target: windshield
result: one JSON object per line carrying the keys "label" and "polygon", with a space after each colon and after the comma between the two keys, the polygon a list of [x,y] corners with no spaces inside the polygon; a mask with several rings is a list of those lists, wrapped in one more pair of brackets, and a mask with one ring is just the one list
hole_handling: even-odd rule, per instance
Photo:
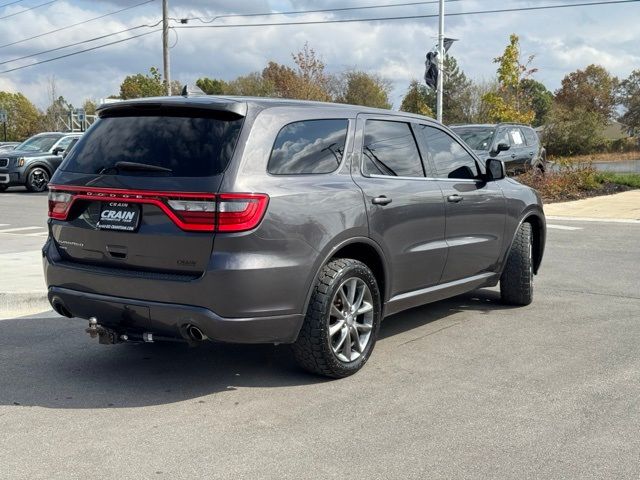
{"label": "windshield", "polygon": [[52,135],[42,135],[29,138],[15,148],[15,150],[23,151],[40,152],[48,152],[53,146],[60,138],[60,136]]}
{"label": "windshield", "polygon": [[495,131],[495,129],[490,127],[457,127],[452,129],[456,134],[464,140],[471,149],[476,150],[489,150],[491,146],[491,142]]}
{"label": "windshield", "polygon": [[[210,113],[210,117],[189,116],[186,112],[183,116],[161,115],[148,115],[137,112],[137,116],[117,116],[100,118],[70,151],[61,167],[65,171],[90,174],[127,175],[167,175],[179,177],[194,177],[218,175],[225,169],[232,156],[242,125],[242,119],[234,118],[230,119],[221,114]],[[163,169],[125,168],[117,166],[124,163],[132,163],[159,167]]]}

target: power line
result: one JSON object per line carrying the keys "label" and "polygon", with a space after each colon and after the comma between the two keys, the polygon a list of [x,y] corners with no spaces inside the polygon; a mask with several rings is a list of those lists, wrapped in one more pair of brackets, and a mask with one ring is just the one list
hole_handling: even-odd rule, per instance
{"label": "power line", "polygon": [[[191,28],[229,28],[252,27],[270,26],[293,25],[309,25],[320,24],[343,23],[384,21],[431,18],[437,17],[437,14],[419,15],[388,17],[383,17],[356,19],[342,19],[296,22],[261,23],[251,24],[213,25],[183,26],[178,26],[173,28],[193,29]],[[619,4],[638,3],[640,0],[607,0],[605,1],[552,5],[504,9],[486,10],[450,13],[446,14],[448,16],[457,16],[528,11],[574,7]],[[0,71],[0,74],[12,72],[26,68],[91,51],[132,40],[161,30],[157,29],[152,31],[89,48],[44,60],[31,64]],[[109,33],[107,36],[114,35]]]}
{"label": "power line", "polygon": [[60,59],[69,57],[102,48],[116,44],[122,43],[131,40],[154,33],[162,30],[161,29],[157,29],[147,32],[123,39],[111,42],[93,47],[59,56],[37,62],[31,64],[2,71],[0,71],[0,75],[1,74],[7,73],[42,64],[51,62]]}
{"label": "power line", "polygon": [[[0,20],[16,16],[27,12],[56,2],[58,0],[51,0],[49,1],[32,7],[26,8],[18,12],[0,17]],[[11,5],[9,4],[8,4],[4,6]],[[13,2],[16,3],[18,2]]]}
{"label": "power line", "polygon": [[[198,20],[205,24],[209,24],[218,19],[226,18],[243,17],[268,16],[304,14],[313,13],[321,13],[338,12],[360,10],[377,9],[419,5],[432,4],[437,4],[439,0],[431,0],[427,1],[422,1],[402,3],[392,4],[349,7],[343,7],[322,9],[310,10],[304,10],[277,12],[252,13],[246,14],[226,14],[215,16],[208,20],[205,20],[201,17],[189,17],[181,19],[171,18],[171,20],[178,22],[184,20]],[[463,0],[446,0],[447,3],[454,2],[465,1]]]}
{"label": "power line", "polygon": [[23,56],[0,62],[0,65],[4,65],[10,63],[21,60],[34,57],[48,53],[65,49],[71,47],[93,42],[94,41],[99,40],[124,33],[134,30],[147,27],[147,28],[151,28],[155,27],[161,23],[161,21],[159,21],[154,24],[149,25],[145,24],[132,27],[115,32],[95,37],[58,47]]}
{"label": "power line", "polygon": [[[438,14],[429,14],[427,15],[412,15],[389,17],[363,18],[357,19],[339,19],[308,21],[299,21],[271,23],[229,24],[217,25],[205,25],[177,26],[173,28],[180,29],[217,28],[261,27],[268,26],[311,25],[320,24],[345,23],[403,20],[431,18],[438,17]],[[525,7],[503,9],[485,10],[462,12],[446,13],[446,16],[457,16],[502,13],[564,8],[590,6],[635,3],[640,2],[640,0],[609,0],[595,2],[552,5]]]}
{"label": "power line", "polygon": [[19,3],[20,3],[26,0],[16,0],[2,5],[0,5],[0,8],[2,8]]}
{"label": "power line", "polygon": [[34,39],[38,38],[71,28],[113,15],[144,5],[154,2],[156,0],[146,0],[142,2],[119,10],[118,10],[95,17],[76,23],[62,27],[42,33],[37,35],[12,42],[6,44],[0,45],[0,49],[18,44]]}

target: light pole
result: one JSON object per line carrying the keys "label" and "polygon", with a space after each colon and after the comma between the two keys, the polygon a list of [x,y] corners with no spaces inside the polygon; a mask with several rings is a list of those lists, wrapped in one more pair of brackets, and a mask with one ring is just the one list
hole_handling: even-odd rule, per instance
{"label": "light pole", "polygon": [[443,79],[444,73],[443,69],[444,63],[444,0],[439,0],[439,26],[437,63],[438,69],[437,84],[437,92],[436,109],[437,121],[442,122],[443,92]]}
{"label": "light pole", "polygon": [[166,95],[169,96],[171,95],[170,74],[170,63],[168,43],[169,30],[168,7],[168,0],[163,0],[162,5],[162,23],[163,29],[162,33],[163,55],[164,76],[166,87]]}
{"label": "light pole", "polygon": [[5,143],[7,140],[7,123],[8,115],[6,110],[4,109],[0,109],[0,122],[4,123],[3,124],[4,138]]}

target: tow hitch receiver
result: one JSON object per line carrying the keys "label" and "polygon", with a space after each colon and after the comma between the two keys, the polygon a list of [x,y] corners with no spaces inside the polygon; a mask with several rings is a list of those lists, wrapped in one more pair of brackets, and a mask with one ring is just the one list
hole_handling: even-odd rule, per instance
{"label": "tow hitch receiver", "polygon": [[99,325],[96,317],[91,317],[89,320],[89,327],[85,331],[89,334],[91,338],[98,338],[100,344],[115,344],[123,342],[128,340],[127,335],[119,335],[115,330],[109,329]]}

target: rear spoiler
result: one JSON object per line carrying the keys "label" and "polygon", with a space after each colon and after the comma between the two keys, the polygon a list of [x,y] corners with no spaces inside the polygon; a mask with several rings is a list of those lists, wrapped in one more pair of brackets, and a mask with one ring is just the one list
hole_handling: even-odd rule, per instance
{"label": "rear spoiler", "polygon": [[203,111],[224,112],[232,114],[238,117],[246,117],[248,108],[246,102],[237,101],[221,97],[209,96],[186,97],[178,96],[173,96],[169,97],[157,97],[142,99],[129,100],[100,105],[95,112],[101,117],[111,114],[117,115],[127,110],[137,111],[162,110],[178,109],[182,110],[193,109]]}

